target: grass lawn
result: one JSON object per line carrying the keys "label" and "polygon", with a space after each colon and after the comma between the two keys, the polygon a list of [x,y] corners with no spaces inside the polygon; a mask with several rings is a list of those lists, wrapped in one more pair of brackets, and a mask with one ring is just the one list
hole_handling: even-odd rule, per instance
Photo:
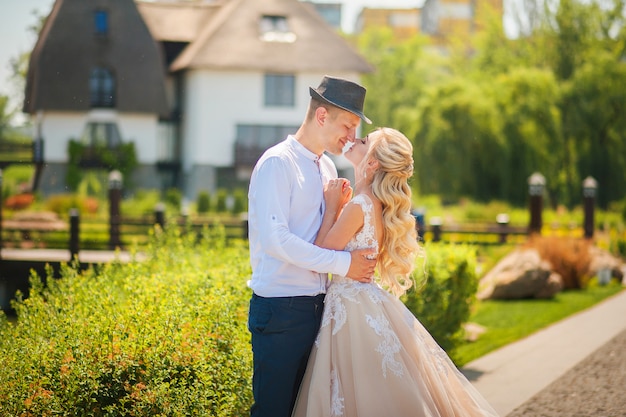
{"label": "grass lawn", "polygon": [[493,300],[478,302],[470,318],[471,322],[479,324],[487,329],[475,342],[467,342],[457,348],[451,355],[457,366],[461,366],[494,350],[520,339],[573,314],[586,309],[611,296],[625,289],[621,284],[613,280],[608,285],[598,286],[594,278],[586,289],[564,291],[560,293],[552,300]]}

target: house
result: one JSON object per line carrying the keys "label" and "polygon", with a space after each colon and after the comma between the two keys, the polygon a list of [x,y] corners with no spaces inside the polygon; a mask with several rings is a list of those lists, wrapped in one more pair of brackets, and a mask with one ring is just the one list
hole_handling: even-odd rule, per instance
{"label": "house", "polygon": [[425,0],[421,15],[421,31],[432,39],[434,45],[444,49],[453,39],[467,39],[483,30],[487,20],[493,12],[502,19],[503,13],[503,0]]}
{"label": "house", "polygon": [[364,7],[361,11],[357,18],[355,26],[355,32],[359,33],[363,32],[365,28],[372,27],[387,27],[391,29],[395,39],[404,40],[414,36],[419,33],[420,23],[420,8],[403,8],[399,9],[383,8],[372,8]]}
{"label": "house", "polygon": [[483,29],[490,12],[503,17],[503,0],[424,0],[420,8],[363,8],[357,19],[355,32],[360,33],[370,27],[387,27],[392,30],[396,39],[406,39],[420,33],[429,37],[433,45],[443,51],[455,40],[462,39],[466,40]]}
{"label": "house", "polygon": [[[133,142],[139,165],[133,172],[132,183],[139,187],[162,189],[173,187],[181,189],[187,199],[194,199],[201,190],[212,192],[219,188],[246,187],[254,164],[264,150],[294,131],[302,121],[309,101],[308,87],[317,85],[326,73],[355,80],[373,69],[309,4],[295,0],[150,1],[117,0],[56,0],[32,53],[28,72],[24,108],[35,120],[37,141],[44,161],[38,188],[45,194],[64,192],[67,188],[65,178],[68,168],[68,144],[71,139],[89,146],[104,145],[114,149],[121,143]],[[99,166],[90,153],[81,160],[82,166]]]}

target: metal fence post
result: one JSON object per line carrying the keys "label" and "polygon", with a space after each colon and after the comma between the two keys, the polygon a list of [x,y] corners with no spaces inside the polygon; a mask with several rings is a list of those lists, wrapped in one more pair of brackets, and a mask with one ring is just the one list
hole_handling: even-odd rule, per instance
{"label": "metal fence post", "polygon": [[431,229],[432,227],[433,238],[433,242],[437,242],[441,241],[442,227],[442,221],[440,217],[433,217],[430,221]]}
{"label": "metal fence post", "polygon": [[0,171],[0,260],[2,260],[2,249],[3,245],[2,232],[3,232],[2,227],[2,217],[3,197],[3,186],[2,188],[3,180],[3,176],[1,168]]}
{"label": "metal fence post", "polygon": [[121,246],[120,231],[121,218],[120,207],[122,184],[123,178],[121,172],[115,170],[109,173],[109,211],[110,219],[109,217],[110,226],[109,249],[113,250]]}
{"label": "metal fence post", "polygon": [[78,260],[79,249],[79,210],[73,207],[70,211],[70,239],[69,243],[70,255],[70,261]]}
{"label": "metal fence post", "polygon": [[161,202],[160,202],[156,204],[155,209],[155,223],[159,226],[161,230],[164,230],[165,226],[165,204]]}

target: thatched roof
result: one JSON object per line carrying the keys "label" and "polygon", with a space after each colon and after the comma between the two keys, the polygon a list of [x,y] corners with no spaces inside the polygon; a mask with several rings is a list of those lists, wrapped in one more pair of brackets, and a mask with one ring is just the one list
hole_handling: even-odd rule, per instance
{"label": "thatched roof", "polygon": [[[92,70],[97,67],[107,68],[115,75],[115,109],[122,112],[132,112],[167,114],[165,90],[165,70],[163,66],[163,58],[158,45],[152,37],[133,0],[56,0],[31,55],[28,73],[24,106],[24,111],[32,114],[39,110],[85,111],[91,109],[89,80]],[[106,36],[96,36],[94,26],[94,14],[97,9],[107,11],[109,32]]]}
{"label": "thatched roof", "polygon": [[196,1],[179,2],[165,1],[145,1],[137,0],[136,3],[139,11],[153,36],[155,40],[159,41],[180,42],[192,42],[196,38],[203,28],[220,9],[223,3],[219,2],[211,3]]}
{"label": "thatched roof", "polygon": [[[213,2],[117,0],[56,0],[32,53],[27,78],[24,111],[32,114],[39,110],[85,111],[90,109],[89,77],[95,66],[111,69],[116,81],[115,109],[124,112],[145,112],[166,115],[164,53],[172,72],[196,68],[224,70],[250,70],[284,72],[316,71],[365,73],[373,70],[370,64],[324,21],[311,5],[297,0],[217,0]],[[268,17],[284,19],[289,36],[281,41],[262,39],[261,19]],[[94,34],[94,10],[104,10],[108,13],[110,30],[105,39]]]}
{"label": "thatched roof", "polygon": [[[190,4],[182,2],[139,2],[139,8],[155,37],[163,41],[174,41],[187,40],[195,30],[200,29],[192,43],[186,47],[170,67],[171,71],[195,68],[207,68],[225,70],[255,70],[285,72],[308,71],[352,71],[362,73],[373,71],[371,65],[360,55],[330,26],[321,18],[312,5],[295,0],[229,0],[197,7],[193,15]],[[280,16],[285,18],[289,31],[296,37],[290,42],[263,41],[260,30],[260,22],[263,16]],[[186,31],[173,28],[182,24]]]}

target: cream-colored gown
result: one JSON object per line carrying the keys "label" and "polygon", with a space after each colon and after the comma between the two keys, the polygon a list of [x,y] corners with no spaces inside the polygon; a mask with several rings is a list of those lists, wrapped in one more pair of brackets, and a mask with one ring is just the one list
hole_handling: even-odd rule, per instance
{"label": "cream-colored gown", "polygon": [[[427,331],[401,301],[375,283],[365,284],[343,277],[334,277],[326,295],[322,324],[313,348],[293,413],[294,417],[346,416],[353,417],[455,417],[498,416],[495,411],[461,373]],[[373,205],[368,196],[360,194],[351,201],[361,205],[365,216],[363,229],[347,244],[346,250],[369,247],[379,248],[374,234]]]}

